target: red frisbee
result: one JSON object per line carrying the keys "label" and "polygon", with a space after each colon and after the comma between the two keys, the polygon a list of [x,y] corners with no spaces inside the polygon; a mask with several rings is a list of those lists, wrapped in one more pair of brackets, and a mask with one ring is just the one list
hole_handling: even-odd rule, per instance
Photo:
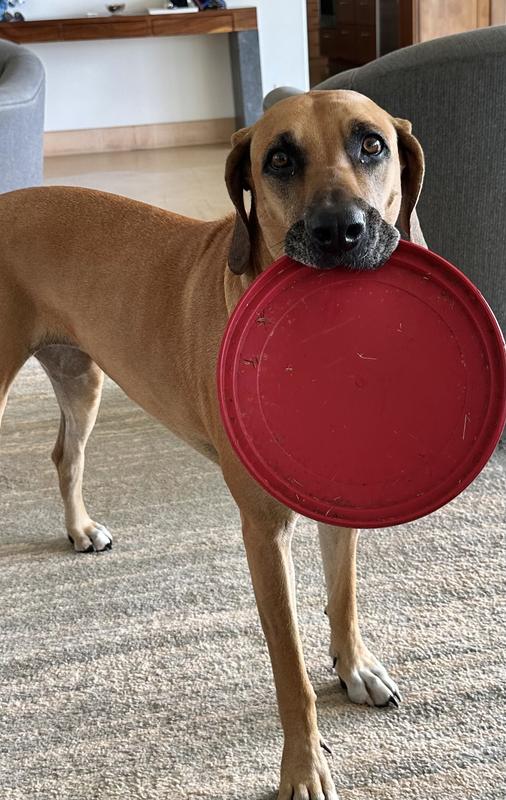
{"label": "red frisbee", "polygon": [[305,516],[336,525],[367,528],[397,525],[425,515],[449,502],[473,481],[490,457],[500,437],[506,418],[506,346],[493,314],[479,291],[458,269],[439,256],[416,245],[402,241],[387,263],[375,271],[315,270],[283,256],[257,278],[236,307],[225,332],[218,361],[218,388],[224,425],[237,454],[253,477],[275,498]]}

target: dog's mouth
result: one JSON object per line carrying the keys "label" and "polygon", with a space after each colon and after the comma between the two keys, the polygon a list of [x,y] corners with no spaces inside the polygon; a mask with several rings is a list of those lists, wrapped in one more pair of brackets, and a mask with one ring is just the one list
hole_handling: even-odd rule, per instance
{"label": "dog's mouth", "polygon": [[360,270],[370,270],[375,269],[383,265],[393,253],[399,241],[400,235],[397,229],[385,221],[374,207],[368,206],[365,214],[366,224],[366,233],[352,249],[348,249],[337,246],[331,249],[321,247],[317,241],[311,236],[303,219],[299,220],[291,226],[285,237],[285,254],[295,260],[308,266],[320,269],[331,269],[341,266],[349,269]]}

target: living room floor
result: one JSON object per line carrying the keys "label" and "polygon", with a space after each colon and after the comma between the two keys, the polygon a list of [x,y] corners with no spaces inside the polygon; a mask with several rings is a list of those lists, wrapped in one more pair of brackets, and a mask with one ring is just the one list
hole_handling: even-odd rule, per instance
{"label": "living room floor", "polygon": [[[0,529],[0,796],[10,800],[275,800],[282,743],[269,660],[256,609],[240,533],[239,516],[216,467],[180,442],[130,402],[111,381],[107,381],[97,424],[86,451],[85,496],[93,517],[109,527],[115,540],[112,552],[87,555],[74,554],[65,534],[62,508],[50,455],[58,428],[58,410],[49,382],[33,358],[22,370],[12,390],[0,437],[1,524]],[[359,606],[365,640],[399,684],[404,700],[399,708],[372,709],[350,704],[331,669],[322,571],[314,522],[300,519],[294,540],[299,615],[307,667],[317,694],[321,735],[334,747],[330,765],[342,800],[503,800],[505,793],[504,711],[505,621],[499,602],[504,593],[505,450],[500,448],[473,485],[446,507],[408,525],[363,533],[359,549]],[[227,147],[212,147],[57,158],[46,163],[47,182],[84,185],[117,192],[196,216],[215,217],[231,208],[222,179]]]}
{"label": "living room floor", "polygon": [[186,215],[204,219],[214,219],[232,209],[224,181],[225,161],[230,148],[224,144],[218,145],[183,147],[155,150],[62,156],[45,159],[45,183],[51,185],[60,184],[85,186],[123,195]]}

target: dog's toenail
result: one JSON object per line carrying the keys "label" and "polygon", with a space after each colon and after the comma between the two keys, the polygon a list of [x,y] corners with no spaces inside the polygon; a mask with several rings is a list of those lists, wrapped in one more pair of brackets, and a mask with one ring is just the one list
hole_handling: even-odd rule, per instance
{"label": "dog's toenail", "polygon": [[333,755],[333,751],[332,750],[326,742],[322,739],[320,741],[320,745],[322,749],[326,752],[331,755]]}

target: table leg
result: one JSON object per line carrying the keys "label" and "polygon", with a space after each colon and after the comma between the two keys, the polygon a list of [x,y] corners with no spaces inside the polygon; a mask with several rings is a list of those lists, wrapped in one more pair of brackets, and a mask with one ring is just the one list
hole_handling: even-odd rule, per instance
{"label": "table leg", "polygon": [[263,97],[258,34],[257,30],[250,30],[230,33],[229,37],[230,55],[232,74],[237,128],[252,125],[262,114],[262,103]]}

